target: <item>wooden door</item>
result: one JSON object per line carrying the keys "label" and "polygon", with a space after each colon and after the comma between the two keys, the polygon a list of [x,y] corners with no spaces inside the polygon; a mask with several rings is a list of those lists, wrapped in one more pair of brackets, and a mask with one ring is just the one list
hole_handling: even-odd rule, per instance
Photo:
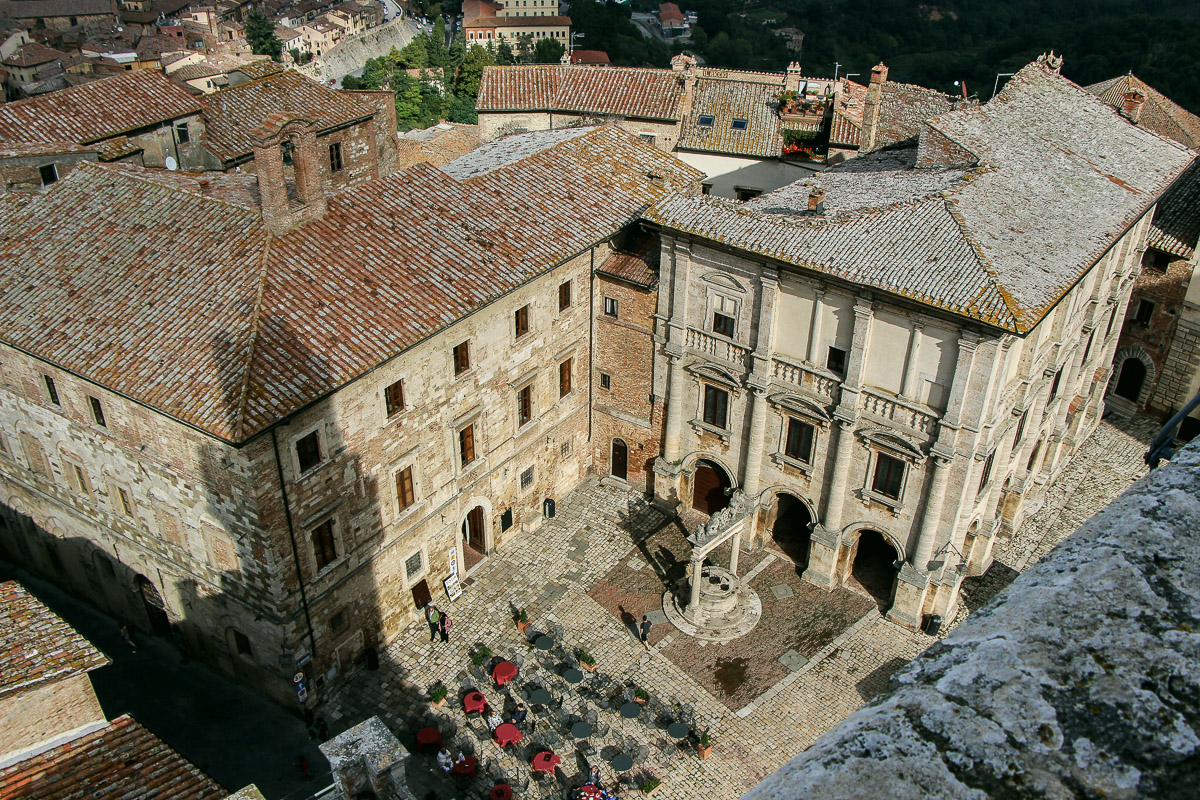
{"label": "wooden door", "polygon": [[695,471],[692,482],[693,490],[693,497],[692,506],[695,510],[708,514],[713,514],[725,507],[729,503],[724,491],[728,486],[728,480],[720,470],[703,462]]}
{"label": "wooden door", "polygon": [[464,533],[467,546],[480,553],[485,553],[484,520],[484,509],[480,506],[475,506],[468,514],[464,524]]}
{"label": "wooden door", "polygon": [[150,625],[151,630],[155,635],[166,636],[171,632],[169,618],[165,609],[165,604],[155,586],[146,578],[139,576],[138,581],[140,592]]}
{"label": "wooden door", "polygon": [[612,440],[611,457],[611,475],[625,481],[627,476],[628,447],[623,440],[618,438]]}
{"label": "wooden door", "polygon": [[426,580],[424,578],[416,584],[411,589],[414,605],[419,609],[423,609],[431,600],[431,593]]}

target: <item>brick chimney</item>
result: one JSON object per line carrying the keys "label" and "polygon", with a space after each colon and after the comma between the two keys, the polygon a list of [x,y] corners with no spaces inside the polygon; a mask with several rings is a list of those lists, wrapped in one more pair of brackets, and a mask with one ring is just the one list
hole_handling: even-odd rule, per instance
{"label": "brick chimney", "polygon": [[1146,97],[1144,93],[1136,89],[1132,89],[1124,94],[1120,113],[1136,125],[1140,123],[1140,117]]}
{"label": "brick chimney", "polygon": [[815,186],[811,189],[808,198],[808,212],[819,214],[824,214],[823,202],[826,195],[825,191],[819,187]]}
{"label": "brick chimney", "polygon": [[[261,210],[264,222],[273,232],[282,232],[303,222],[323,217],[327,207],[320,165],[315,122],[304,118],[275,113],[250,132],[259,189]],[[284,159],[285,149],[292,160],[295,185],[295,197],[289,196]]]}
{"label": "brick chimney", "polygon": [[785,82],[785,91],[798,91],[802,74],[800,62],[790,62],[787,68]]}
{"label": "brick chimney", "polygon": [[881,62],[872,68],[864,104],[863,121],[860,136],[860,153],[871,152],[875,147],[882,101],[883,88],[888,76],[888,68]]}
{"label": "brick chimney", "polygon": [[881,62],[871,69],[870,83],[872,85],[882,84],[888,80],[888,67]]}

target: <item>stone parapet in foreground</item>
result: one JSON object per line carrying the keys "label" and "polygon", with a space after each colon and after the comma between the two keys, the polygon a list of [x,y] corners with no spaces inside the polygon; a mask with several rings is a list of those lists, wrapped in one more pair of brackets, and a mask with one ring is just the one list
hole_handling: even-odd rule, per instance
{"label": "stone parapet in foreground", "polygon": [[892,691],[852,715],[744,796],[746,800],[780,800],[784,798],[1021,798],[1025,797],[1194,798],[1200,793],[1200,441],[1131,487],[987,605],[896,675]]}

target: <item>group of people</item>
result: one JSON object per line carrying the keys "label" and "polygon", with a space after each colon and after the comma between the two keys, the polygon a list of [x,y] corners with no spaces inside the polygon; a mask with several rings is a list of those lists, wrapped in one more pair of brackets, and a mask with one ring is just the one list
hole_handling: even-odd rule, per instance
{"label": "group of people", "polygon": [[439,609],[430,602],[425,609],[426,617],[430,632],[430,642],[438,641],[439,636],[442,643],[448,643],[451,626],[452,621],[448,613]]}
{"label": "group of people", "polygon": [[[522,701],[517,701],[513,713],[507,721],[523,730],[527,721],[531,730],[535,727],[534,720],[528,720],[528,709]],[[484,710],[484,719],[490,730],[494,733],[499,726],[505,722],[499,711],[489,704]]]}
{"label": "group of people", "polygon": [[437,763],[444,773],[450,773],[454,767],[466,762],[467,758],[464,753],[459,752],[457,756],[453,756],[448,748],[444,744],[437,754]]}
{"label": "group of people", "polygon": [[[598,767],[593,765],[590,769],[587,777],[585,786],[590,786],[599,791],[601,800],[620,800],[616,794],[605,789],[601,781],[601,775]],[[585,791],[584,786],[577,786],[571,790],[570,795],[571,800],[592,800],[595,796],[594,792]]]}

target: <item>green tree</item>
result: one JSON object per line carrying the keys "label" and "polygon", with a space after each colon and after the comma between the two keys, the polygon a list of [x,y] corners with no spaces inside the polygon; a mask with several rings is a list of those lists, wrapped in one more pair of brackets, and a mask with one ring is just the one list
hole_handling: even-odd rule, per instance
{"label": "green tree", "polygon": [[428,35],[428,41],[427,45],[429,66],[441,67],[448,65],[449,55],[446,45],[446,29],[445,21],[442,16],[438,16],[434,24],[432,33]]}
{"label": "green tree", "polygon": [[472,104],[477,96],[484,68],[495,63],[490,52],[477,44],[473,44],[466,52],[454,75],[453,88],[456,94],[468,96],[472,99]]}
{"label": "green tree", "polygon": [[498,65],[512,65],[516,63],[515,55],[507,40],[502,39],[497,47],[495,59]]}
{"label": "green tree", "polygon": [[517,37],[516,44],[516,62],[520,64],[528,64],[532,63],[533,51],[533,40],[531,34],[522,34]]}
{"label": "green tree", "polygon": [[420,81],[404,72],[396,72],[393,77],[392,88],[395,94],[395,102],[398,125],[401,130],[408,130],[414,127],[420,118],[422,101]]}
{"label": "green tree", "polygon": [[475,96],[456,94],[449,98],[447,109],[447,119],[452,122],[464,124],[478,124],[478,118],[476,110],[476,100]]}
{"label": "green tree", "polygon": [[274,33],[274,23],[262,14],[258,12],[250,12],[246,18],[245,27],[245,34],[253,54],[267,55],[276,61],[281,61],[282,43]]}
{"label": "green tree", "polygon": [[397,60],[406,68],[413,69],[424,68],[430,66],[429,52],[430,48],[430,37],[426,34],[419,34],[410,41],[402,50],[397,52],[394,48],[392,52],[397,54]]}
{"label": "green tree", "polygon": [[566,49],[561,42],[551,38],[542,38],[537,40],[534,50],[533,57],[534,62],[540,64],[558,64]]}

